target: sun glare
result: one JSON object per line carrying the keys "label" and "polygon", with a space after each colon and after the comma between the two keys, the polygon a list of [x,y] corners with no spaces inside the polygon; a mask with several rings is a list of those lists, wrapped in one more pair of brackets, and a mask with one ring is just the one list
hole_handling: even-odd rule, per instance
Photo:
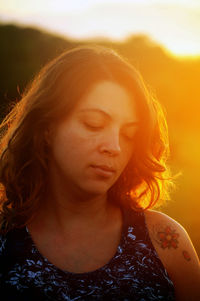
{"label": "sun glare", "polygon": [[1,19],[8,23],[9,22],[39,27],[48,31],[56,33],[66,37],[83,40],[93,38],[102,38],[114,40],[122,40],[131,35],[137,35],[140,33],[152,37],[157,43],[163,45],[173,56],[200,56],[200,41],[199,37],[200,27],[200,20],[199,16],[200,10],[200,5],[194,0],[123,0],[76,0],[72,1],[58,0],[43,0],[42,2],[38,0],[33,1],[17,0],[1,0],[5,3],[0,3]]}
{"label": "sun glare", "polygon": [[200,49],[198,46],[198,45],[188,43],[179,42],[175,41],[174,43],[165,43],[164,48],[174,56],[181,57],[200,57]]}

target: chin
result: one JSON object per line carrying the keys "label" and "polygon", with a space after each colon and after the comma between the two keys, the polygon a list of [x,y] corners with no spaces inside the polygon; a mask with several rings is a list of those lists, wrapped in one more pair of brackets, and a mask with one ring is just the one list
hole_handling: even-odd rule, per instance
{"label": "chin", "polygon": [[107,194],[107,193],[110,188],[112,186],[105,183],[93,183],[91,184],[90,182],[90,184],[82,186],[81,188],[86,194],[95,196],[99,195],[103,195]]}

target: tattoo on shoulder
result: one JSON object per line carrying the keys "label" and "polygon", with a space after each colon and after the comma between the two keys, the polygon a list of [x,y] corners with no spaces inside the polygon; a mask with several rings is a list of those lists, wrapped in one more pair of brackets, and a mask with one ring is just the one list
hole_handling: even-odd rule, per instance
{"label": "tattoo on shoulder", "polygon": [[174,248],[174,249],[178,248],[178,242],[179,234],[169,226],[165,226],[167,227],[163,227],[163,229],[156,230],[154,227],[154,237],[156,241],[163,249],[170,248]]}
{"label": "tattoo on shoulder", "polygon": [[[179,237],[180,235],[170,226],[166,226],[158,225],[158,224],[153,227],[153,235],[154,241],[155,241],[159,244],[162,249],[167,249],[165,248],[171,249],[169,248],[176,249],[178,248],[179,241]],[[188,251],[184,250],[182,251],[181,251],[183,256],[186,261],[191,261],[191,257]]]}

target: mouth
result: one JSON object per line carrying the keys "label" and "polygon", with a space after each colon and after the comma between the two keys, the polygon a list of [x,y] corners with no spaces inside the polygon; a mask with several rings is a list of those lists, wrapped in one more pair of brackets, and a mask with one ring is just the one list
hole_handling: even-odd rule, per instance
{"label": "mouth", "polygon": [[99,175],[107,178],[113,176],[113,175],[116,171],[115,169],[109,166],[105,165],[91,165],[91,166],[97,175]]}
{"label": "mouth", "polygon": [[105,165],[92,165],[92,167],[99,168],[106,171],[114,172],[117,171],[113,168],[109,166]]}

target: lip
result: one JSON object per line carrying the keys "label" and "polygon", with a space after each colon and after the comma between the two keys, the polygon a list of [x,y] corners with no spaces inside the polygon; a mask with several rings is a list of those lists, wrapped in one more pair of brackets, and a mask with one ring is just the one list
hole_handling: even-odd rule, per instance
{"label": "lip", "polygon": [[106,171],[116,172],[115,171],[115,169],[109,166],[105,165],[94,165],[92,166],[100,168]]}
{"label": "lip", "polygon": [[106,177],[111,177],[116,171],[115,169],[109,166],[105,165],[92,165],[90,166],[94,169],[95,173],[101,176]]}

